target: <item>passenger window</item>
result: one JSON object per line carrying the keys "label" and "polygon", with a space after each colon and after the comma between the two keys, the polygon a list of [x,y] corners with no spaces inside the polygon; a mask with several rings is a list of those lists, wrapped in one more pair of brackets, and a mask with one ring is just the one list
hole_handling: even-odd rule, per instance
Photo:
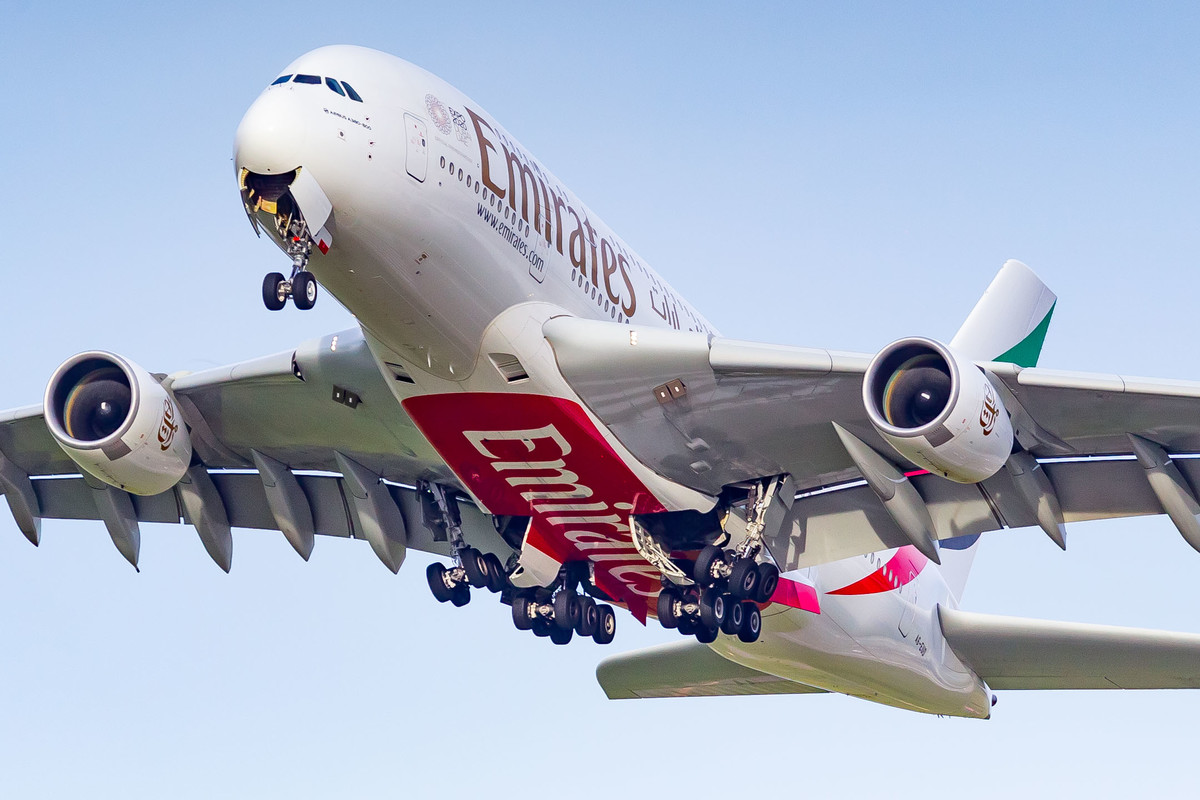
{"label": "passenger window", "polygon": [[294,80],[295,83],[304,84],[321,84],[321,79],[319,76],[303,74],[296,74]]}
{"label": "passenger window", "polygon": [[291,73],[280,77],[271,83],[272,86],[287,83],[292,77]]}
{"label": "passenger window", "polygon": [[327,76],[325,79],[326,86],[341,96],[345,96],[345,93],[342,88],[336,80]]}
{"label": "passenger window", "polygon": [[347,94],[350,99],[357,102],[363,102],[362,98],[359,95],[348,82],[342,81],[341,83]]}

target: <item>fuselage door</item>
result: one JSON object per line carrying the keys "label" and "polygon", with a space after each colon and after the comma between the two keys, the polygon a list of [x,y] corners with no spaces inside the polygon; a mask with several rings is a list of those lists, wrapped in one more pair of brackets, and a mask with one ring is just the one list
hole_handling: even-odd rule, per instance
{"label": "fuselage door", "polygon": [[425,122],[412,114],[406,112],[404,116],[406,143],[406,169],[409,175],[420,182],[424,182],[427,173],[429,149],[427,135],[427,128]]}

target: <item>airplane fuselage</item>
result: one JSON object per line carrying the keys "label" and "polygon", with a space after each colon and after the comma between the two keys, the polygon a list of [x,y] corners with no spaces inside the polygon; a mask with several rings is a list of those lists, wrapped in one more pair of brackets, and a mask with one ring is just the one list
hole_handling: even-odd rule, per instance
{"label": "airplane fuselage", "polygon": [[[563,315],[629,325],[716,334],[714,328],[477,104],[440,79],[399,59],[362,48],[337,46],[319,49],[297,59],[252,105],[238,129],[234,162],[240,174],[284,176],[298,169],[310,174],[333,208],[325,227],[331,241],[327,252],[314,251],[307,268],[357,319],[394,394],[480,506],[491,513],[526,515],[533,519],[522,560],[523,577],[533,585],[553,575],[564,561],[582,559],[593,563],[599,587],[645,620],[659,585],[658,576],[630,542],[629,513],[711,509],[718,499],[668,480],[644,465],[585,405],[562,377],[542,331],[545,321]],[[989,715],[988,687],[950,651],[941,633],[936,607],[958,605],[939,569],[907,546],[785,574],[791,585],[815,594],[817,604],[773,602],[763,610],[763,637],[750,645],[722,635],[711,647],[735,662],[812,686],[924,712],[981,717]],[[261,208],[253,219],[285,249],[288,242]]]}

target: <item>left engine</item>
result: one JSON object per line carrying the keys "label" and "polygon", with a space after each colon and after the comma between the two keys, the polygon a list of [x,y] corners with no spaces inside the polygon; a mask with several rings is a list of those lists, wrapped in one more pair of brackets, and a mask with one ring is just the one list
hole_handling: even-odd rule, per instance
{"label": "left engine", "polygon": [[51,434],[71,459],[89,474],[110,485],[138,495],[154,495],[172,488],[186,472],[192,458],[192,445],[177,406],[160,382],[139,366],[116,355],[101,351],[91,351],[72,356],[57,369],[48,384],[43,405],[44,418]]}
{"label": "left engine", "polygon": [[994,475],[1010,457],[1014,441],[1012,423],[993,384],[976,364],[938,341],[913,336],[887,345],[871,362],[864,377],[863,398],[870,421],[883,438],[904,457],[931,472],[961,483],[976,483]]}

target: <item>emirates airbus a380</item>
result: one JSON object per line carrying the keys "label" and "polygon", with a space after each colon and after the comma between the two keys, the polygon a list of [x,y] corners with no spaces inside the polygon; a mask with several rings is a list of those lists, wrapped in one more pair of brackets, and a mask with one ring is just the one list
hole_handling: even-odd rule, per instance
{"label": "emirates airbus a380", "polygon": [[1072,520],[1165,513],[1191,545],[1200,550],[1200,461],[1179,457],[1200,452],[1200,384],[1045,370],[1035,366],[1057,298],[1026,265],[1008,261],[950,342],[907,336],[870,355],[725,339],[480,106],[435,76],[392,56],[359,47],[332,46],[303,55],[270,82],[236,129],[234,159],[241,198],[253,230],[274,240],[290,268],[266,275],[262,298],[269,309],[312,308],[321,286],[356,315],[358,327],[309,341],[286,352],[204,372],[152,373],[111,352],[83,351],[54,370],[41,405],[0,413],[0,486],[19,527],[36,545],[44,518],[101,519],[121,554],[137,566],[141,521],[191,524],[220,568],[231,569],[233,527],[279,530],[306,560],[317,534],[365,539],[389,571],[399,571],[409,546],[443,556],[425,576],[436,600],[460,605],[491,592],[511,607],[515,627],[564,645],[575,637],[612,642],[620,606],[639,621],[680,631],[685,641],[608,658],[597,672],[610,698],[837,692],[926,713],[987,718],[995,689],[1200,687],[1200,636],[990,616],[962,611],[958,603],[981,533],[1037,525],[1062,547]]}

